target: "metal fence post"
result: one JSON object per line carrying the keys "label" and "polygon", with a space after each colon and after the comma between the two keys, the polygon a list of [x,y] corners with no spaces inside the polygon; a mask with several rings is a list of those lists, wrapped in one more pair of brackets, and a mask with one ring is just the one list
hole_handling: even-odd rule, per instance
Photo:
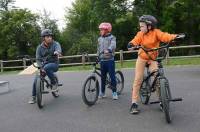
{"label": "metal fence post", "polygon": [[1,67],[1,72],[3,72],[3,60],[0,60],[1,65],[0,63]]}
{"label": "metal fence post", "polygon": [[121,69],[123,66],[123,50],[120,50],[120,59]]}

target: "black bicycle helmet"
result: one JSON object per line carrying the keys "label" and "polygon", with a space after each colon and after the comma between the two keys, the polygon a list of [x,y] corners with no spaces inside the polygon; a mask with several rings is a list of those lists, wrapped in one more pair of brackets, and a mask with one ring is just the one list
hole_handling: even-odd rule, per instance
{"label": "black bicycle helmet", "polygon": [[41,36],[42,37],[49,36],[53,36],[53,34],[51,30],[49,29],[44,29],[43,31],[42,29]]}
{"label": "black bicycle helmet", "polygon": [[139,18],[139,22],[144,22],[148,25],[151,25],[153,29],[154,28],[157,26],[157,20],[154,16],[150,15],[143,15]]}

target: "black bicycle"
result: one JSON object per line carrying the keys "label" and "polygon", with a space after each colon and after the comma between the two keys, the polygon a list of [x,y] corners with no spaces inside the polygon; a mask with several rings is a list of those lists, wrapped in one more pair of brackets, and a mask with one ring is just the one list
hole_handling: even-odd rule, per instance
{"label": "black bicycle", "polygon": [[[52,90],[52,84],[51,84],[49,79],[46,77],[46,73],[42,70],[42,68],[45,64],[46,60],[50,57],[50,55],[46,57],[44,58],[39,59],[42,61],[42,65],[41,66],[37,66],[37,65],[38,64],[34,63],[34,59],[32,58],[28,55],[24,55],[23,58],[26,58],[24,59],[30,60],[34,67],[38,69],[39,71],[38,73],[37,71],[36,78],[36,94],[37,104],[40,109],[43,108],[44,103],[43,102],[43,94],[45,94],[52,93],[53,97],[57,98],[58,96],[59,98],[59,91],[58,87],[63,85],[61,83],[60,85],[58,78],[56,74],[54,74],[55,78],[56,85],[55,83],[55,85],[57,90]],[[57,57],[58,56],[52,55],[51,56]]]}
{"label": "black bicycle", "polygon": [[[171,122],[170,103],[170,102],[181,101],[182,101],[182,98],[172,98],[171,92],[170,90],[169,81],[166,77],[164,73],[164,69],[161,61],[165,59],[169,49],[171,42],[168,43],[164,43],[164,46],[162,46],[158,48],[148,49],[142,46],[138,46],[137,49],[142,48],[151,60],[159,62],[158,63],[158,70],[157,70],[150,72],[148,62],[146,65],[146,75],[144,75],[143,81],[141,85],[140,91],[139,91],[141,102],[146,105],[149,103],[149,98],[150,100],[151,93],[157,91],[158,96],[159,100],[158,101],[150,102],[150,104],[154,104],[159,103],[161,108],[164,113],[167,123],[169,123]],[[155,59],[152,58],[149,53],[153,53],[158,54],[160,55]],[[185,37],[184,35],[179,38],[183,38]]]}
{"label": "black bicycle", "polygon": [[[102,76],[99,67],[97,67],[98,61],[94,62],[96,63],[92,63],[93,69],[92,74],[88,76],[83,85],[82,92],[82,97],[83,101],[86,105],[91,106],[95,104],[98,99],[99,91],[99,85],[98,76],[100,77]],[[119,70],[118,69],[115,73],[116,81],[116,85],[117,93],[119,96],[122,92],[124,88],[124,78],[123,73]],[[111,80],[108,74],[107,73],[106,82],[106,88],[108,88],[112,90],[111,81]]]}

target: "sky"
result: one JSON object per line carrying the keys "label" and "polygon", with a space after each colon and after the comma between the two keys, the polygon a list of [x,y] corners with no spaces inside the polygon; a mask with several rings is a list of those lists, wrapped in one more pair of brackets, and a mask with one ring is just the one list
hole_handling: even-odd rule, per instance
{"label": "sky", "polygon": [[59,29],[63,29],[61,28],[65,27],[64,22],[64,16],[66,7],[70,7],[69,8],[72,6],[72,2],[76,1],[74,0],[16,0],[15,5],[16,6],[22,8],[26,8],[30,10],[34,13],[39,13],[43,12],[43,8],[44,9],[49,12],[51,13],[51,18],[53,18],[57,20],[58,20],[58,25]]}

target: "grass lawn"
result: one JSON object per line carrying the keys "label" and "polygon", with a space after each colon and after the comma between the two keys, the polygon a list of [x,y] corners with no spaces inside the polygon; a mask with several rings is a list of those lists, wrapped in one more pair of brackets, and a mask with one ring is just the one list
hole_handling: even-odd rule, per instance
{"label": "grass lawn", "polygon": [[[200,65],[200,58],[183,58],[179,59],[169,59],[167,64],[165,59],[163,62],[163,64],[166,66],[182,65]],[[92,68],[92,66],[91,65],[87,65],[85,66],[80,66],[66,67],[60,68],[60,71],[74,71],[87,70],[91,70]],[[131,61],[125,62],[123,62],[123,64],[122,68],[120,63],[116,63],[116,67],[117,69],[124,68],[134,68],[135,66],[135,60]]]}
{"label": "grass lawn", "polygon": [[[200,58],[183,58],[177,59],[178,58],[174,59],[169,59],[167,64],[165,59],[163,62],[164,66],[169,66],[184,65],[200,65]],[[92,66],[90,65],[81,66],[83,65],[79,66],[77,66],[63,67],[59,68],[59,71],[79,71],[88,70],[92,70]],[[135,66],[135,60],[130,61],[124,62],[123,61],[123,66],[121,66],[121,64],[116,62],[116,67],[117,69],[126,68],[134,68]],[[17,74],[21,71],[6,71],[2,73],[0,71],[0,75],[15,74]]]}

